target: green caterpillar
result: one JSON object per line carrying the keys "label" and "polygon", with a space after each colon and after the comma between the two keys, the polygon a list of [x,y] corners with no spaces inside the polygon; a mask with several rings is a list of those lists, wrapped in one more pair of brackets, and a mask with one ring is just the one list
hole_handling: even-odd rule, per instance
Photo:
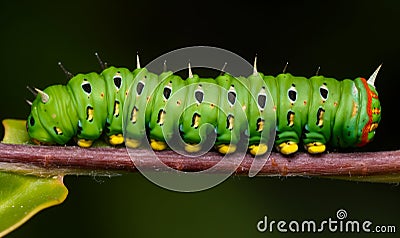
{"label": "green caterpillar", "polygon": [[[275,77],[258,73],[254,64],[254,73],[248,77],[233,77],[228,74],[223,74],[214,79],[193,75],[189,65],[189,76],[186,80],[168,71],[158,76],[140,67],[138,62],[138,67],[132,72],[125,68],[107,67],[100,73],[79,74],[71,78],[67,85],[54,85],[43,90],[35,89],[38,95],[32,103],[31,112],[27,120],[27,129],[32,141],[38,144],[66,144],[74,137],[80,147],[90,147],[95,140],[105,133],[111,146],[125,143],[129,147],[140,147],[144,140],[149,140],[152,148],[156,150],[163,150],[168,147],[167,143],[179,134],[185,143],[184,149],[189,152],[198,152],[201,148],[201,138],[212,134],[216,135],[215,148],[223,154],[233,153],[242,139],[247,138],[249,152],[254,155],[261,155],[268,151],[267,143],[276,128],[275,143],[277,150],[284,154],[291,154],[296,152],[300,143],[312,154],[325,152],[327,145],[338,148],[363,146],[372,140],[381,117],[381,108],[374,82],[380,67],[373,74],[368,80],[361,78],[340,81],[322,76],[314,76],[308,79],[283,73]],[[200,128],[205,124],[213,125],[201,133]],[[127,117],[123,121],[121,116],[125,107]],[[122,135],[124,126],[126,133]]]}

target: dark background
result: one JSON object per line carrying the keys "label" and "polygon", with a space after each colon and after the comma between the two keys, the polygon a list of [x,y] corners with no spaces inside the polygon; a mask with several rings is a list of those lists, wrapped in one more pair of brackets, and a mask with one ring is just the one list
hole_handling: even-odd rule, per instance
{"label": "dark background", "polygon": [[[391,150],[399,148],[398,95],[399,46],[400,5],[399,1],[273,1],[261,5],[257,2],[243,1],[239,3],[231,1],[189,1],[181,2],[159,1],[82,1],[70,0],[61,2],[49,1],[1,1],[0,6],[0,55],[1,87],[0,118],[26,118],[30,109],[24,99],[32,99],[32,95],[25,89],[27,85],[43,88],[56,83],[66,84],[66,78],[56,64],[60,60],[73,73],[96,71],[100,72],[100,68],[93,54],[97,51],[109,64],[134,68],[136,54],[138,50],[143,65],[160,55],[185,46],[205,45],[220,47],[236,53],[251,62],[257,53],[259,71],[274,75],[279,74],[288,60],[288,72],[297,75],[312,76],[320,65],[320,74],[337,78],[369,77],[378,65],[384,63],[376,82],[383,109],[383,117],[374,142],[367,146],[365,150]],[[265,215],[274,220],[322,220],[336,217],[336,211],[341,208],[347,209],[349,219],[370,220],[377,224],[393,224],[400,230],[400,189],[397,185],[361,183],[312,178],[300,178],[232,177],[220,185],[204,192],[186,194],[168,191],[158,187],[137,173],[112,178],[102,177],[66,176],[65,182],[70,192],[66,201],[61,205],[41,212],[15,232],[11,233],[10,237],[203,237],[288,237],[294,234],[268,233],[257,233],[256,223]],[[327,234],[323,237],[348,237],[355,234]],[[297,237],[311,236],[316,234],[297,234]],[[394,235],[386,234],[381,237],[395,237],[399,232]]]}

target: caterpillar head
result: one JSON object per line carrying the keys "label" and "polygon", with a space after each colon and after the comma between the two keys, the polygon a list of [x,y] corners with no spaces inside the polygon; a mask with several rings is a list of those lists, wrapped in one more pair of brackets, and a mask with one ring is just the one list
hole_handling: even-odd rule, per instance
{"label": "caterpillar head", "polygon": [[358,146],[363,146],[372,140],[375,134],[375,132],[381,119],[381,107],[377,92],[374,85],[376,77],[381,66],[379,66],[375,72],[371,76],[368,80],[361,78],[357,79],[356,83],[360,89],[361,97],[361,110],[359,120],[360,126],[359,137]]}
{"label": "caterpillar head", "polygon": [[26,125],[28,133],[32,141],[37,144],[65,144],[70,140],[75,133],[74,130],[75,126],[72,126],[71,115],[65,115],[71,110],[67,108],[71,106],[69,97],[65,86],[55,85],[47,88],[43,91],[36,89],[38,93],[36,98],[32,103],[31,112],[27,120],[27,125]]}

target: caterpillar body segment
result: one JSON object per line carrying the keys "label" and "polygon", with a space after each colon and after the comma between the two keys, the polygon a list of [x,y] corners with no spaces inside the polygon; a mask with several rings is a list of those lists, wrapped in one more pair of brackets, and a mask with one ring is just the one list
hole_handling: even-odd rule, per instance
{"label": "caterpillar body segment", "polygon": [[[152,81],[154,75],[143,70],[143,74],[132,86],[132,90],[140,88],[129,98],[126,110],[131,113],[131,121],[126,120],[126,140],[129,147],[138,147],[147,139],[144,131],[149,130],[150,144],[154,150],[164,149],[168,143],[174,147],[183,146],[187,152],[198,152],[209,142],[215,142],[215,147],[222,153],[234,153],[239,141],[248,138],[251,145],[267,142],[272,137],[267,137],[267,126],[260,128],[257,121],[269,121],[268,117],[275,119],[272,98],[269,99],[269,109],[273,116],[268,115],[266,96],[263,102],[263,113],[261,113],[254,98],[249,90],[255,90],[256,83],[252,89],[248,78],[241,78],[237,79],[227,74],[219,76],[215,79],[209,78],[201,78],[195,74],[184,80],[173,74],[165,74],[166,77],[158,81]],[[254,118],[253,123],[248,124],[248,116],[250,112]],[[272,131],[275,127],[272,119],[268,131]],[[257,92],[265,93],[265,86],[259,88]],[[265,153],[268,149],[263,145],[263,149],[258,151]],[[135,118],[140,117],[145,119],[138,123]],[[152,113],[144,115],[150,108]],[[149,93],[146,97],[142,96],[144,92]],[[254,130],[248,129],[254,124]],[[259,81],[264,84],[259,76]],[[143,91],[145,87],[149,88]],[[157,87],[153,88],[156,83]]]}

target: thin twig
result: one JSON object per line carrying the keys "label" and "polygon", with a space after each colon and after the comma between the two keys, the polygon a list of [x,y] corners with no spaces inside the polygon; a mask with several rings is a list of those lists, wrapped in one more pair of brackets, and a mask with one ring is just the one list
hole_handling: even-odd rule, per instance
{"label": "thin twig", "polygon": [[[361,177],[368,181],[374,178],[383,176],[390,177],[387,182],[395,182],[400,181],[400,150],[395,151],[369,152],[339,153],[328,153],[317,156],[313,156],[306,153],[298,153],[291,157],[285,157],[278,153],[271,153],[270,158],[258,174],[266,176],[319,176],[334,177],[339,176],[357,178]],[[65,174],[76,174],[80,171],[87,174],[96,173],[108,174],[114,172],[131,171],[137,171],[125,148],[93,148],[85,149],[73,146],[64,147],[56,146],[40,146],[22,145],[0,144],[0,169],[5,171],[7,166],[21,167],[26,170],[31,166],[41,168],[41,172],[46,171],[61,172]],[[199,171],[207,169],[219,162],[222,158],[220,154],[211,151],[204,156],[195,158],[182,156],[172,151],[154,152],[167,166],[182,171]],[[249,155],[246,156],[236,171],[236,175],[247,175],[254,159]],[[142,166],[150,168],[155,167],[150,162],[146,164],[146,154],[143,150],[137,150],[136,155],[140,157],[141,161],[145,161]],[[221,171],[231,168],[233,162],[228,159],[222,161]]]}

